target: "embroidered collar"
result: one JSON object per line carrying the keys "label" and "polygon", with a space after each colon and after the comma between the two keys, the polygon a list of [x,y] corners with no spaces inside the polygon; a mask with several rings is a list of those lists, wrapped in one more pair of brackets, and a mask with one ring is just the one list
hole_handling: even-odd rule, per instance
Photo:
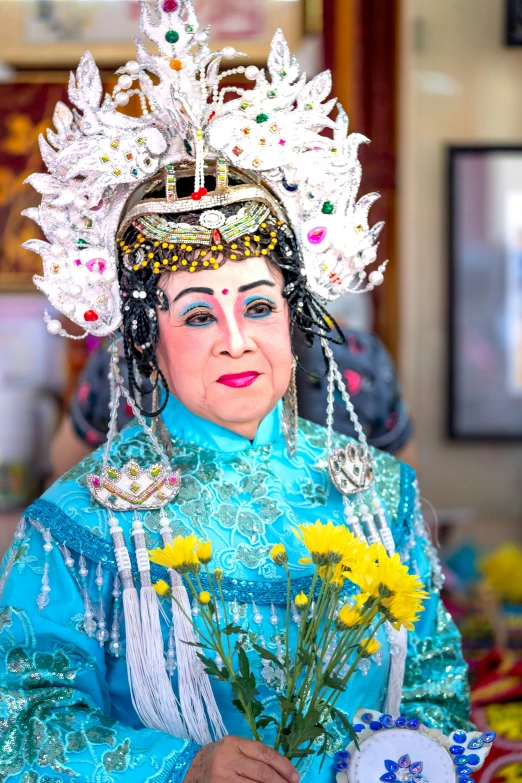
{"label": "embroidered collar", "polygon": [[221,453],[233,453],[270,445],[282,437],[280,422],[282,402],[279,402],[276,406],[260,423],[254,441],[248,439],[214,423],[200,417],[190,411],[178,400],[171,394],[166,408],[162,415],[163,421],[171,436]]}

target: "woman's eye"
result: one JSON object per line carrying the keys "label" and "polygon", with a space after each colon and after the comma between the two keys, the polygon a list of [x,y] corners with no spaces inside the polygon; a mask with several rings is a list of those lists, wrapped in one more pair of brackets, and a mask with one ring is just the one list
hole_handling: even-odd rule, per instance
{"label": "woman's eye", "polygon": [[186,318],[185,323],[188,326],[204,326],[209,325],[215,321],[214,316],[210,312],[200,311],[190,315],[190,316]]}
{"label": "woman's eye", "polygon": [[247,308],[246,313],[247,317],[263,317],[268,315],[272,313],[275,309],[275,305],[265,301],[259,301],[252,304]]}

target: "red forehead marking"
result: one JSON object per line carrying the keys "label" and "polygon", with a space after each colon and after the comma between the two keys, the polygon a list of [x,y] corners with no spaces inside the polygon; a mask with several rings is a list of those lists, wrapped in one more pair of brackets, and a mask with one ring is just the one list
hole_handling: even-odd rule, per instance
{"label": "red forehead marking", "polygon": [[229,290],[227,289],[223,289],[222,292],[223,295],[227,295],[229,292]]}

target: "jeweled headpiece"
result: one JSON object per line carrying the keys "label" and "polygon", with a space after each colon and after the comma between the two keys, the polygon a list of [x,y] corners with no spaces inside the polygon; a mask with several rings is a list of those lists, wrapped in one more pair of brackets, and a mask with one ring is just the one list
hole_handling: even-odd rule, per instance
{"label": "jeweled headpiece", "polygon": [[[122,241],[121,229],[145,219],[144,231],[171,232],[155,241],[171,244],[185,232],[179,213],[202,210],[200,238],[213,244],[212,208],[244,201],[265,207],[248,216],[254,232],[268,214],[289,225],[297,241],[302,260],[302,272],[309,290],[327,302],[351,291],[361,292],[381,283],[385,263],[367,276],[364,268],[376,260],[376,242],[383,223],[368,227],[368,212],[378,194],[370,194],[356,201],[362,171],[357,156],[358,145],[367,139],[359,134],[347,135],[349,120],[339,104],[335,121],[329,118],[336,99],[327,100],[331,87],[331,75],[326,71],[307,83],[280,30],[273,39],[267,65],[268,74],[252,65],[220,72],[222,60],[242,55],[230,47],[212,53],[207,43],[209,31],[201,31],[190,0],[157,0],[154,12],[142,1],[141,28],[160,53],[152,55],[137,39],[137,59],[118,70],[119,81],[112,95],[103,95],[100,74],[89,52],[84,53],[75,76],[71,74],[68,91],[73,110],[58,102],[54,115],[55,130],[40,138],[40,148],[49,173],[32,175],[27,181],[43,196],[40,206],[24,213],[40,225],[48,241],[30,240],[25,247],[42,255],[45,273],[34,280],[55,308],[88,332],[102,337],[115,331],[121,321],[117,266],[117,240]],[[251,90],[220,85],[224,77],[240,72],[255,83]],[[184,200],[177,197],[177,179],[194,176],[193,194]],[[122,112],[132,96],[140,98],[142,113],[137,119]],[[164,183],[164,198],[142,200],[160,181]],[[173,225],[143,216],[177,214],[177,224]],[[205,189],[205,175],[211,167],[215,172],[215,191]],[[59,323],[46,315],[49,331],[66,334]],[[241,184],[229,185],[229,171],[236,170]],[[320,134],[325,129],[333,130],[333,140]],[[225,102],[225,96],[232,91],[239,97]]]}

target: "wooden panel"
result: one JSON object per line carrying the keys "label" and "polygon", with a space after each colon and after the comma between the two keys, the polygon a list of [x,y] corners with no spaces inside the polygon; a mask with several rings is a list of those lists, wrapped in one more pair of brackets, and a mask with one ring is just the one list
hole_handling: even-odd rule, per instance
{"label": "wooden panel", "polygon": [[383,286],[375,291],[375,330],[396,358],[397,353],[398,333],[396,230],[396,208],[397,90],[397,40],[398,0],[324,0],[325,61],[332,70],[334,79],[334,90],[350,116],[350,130],[362,133],[371,139],[371,145],[360,147],[360,157],[363,168],[362,193],[377,191],[382,197],[371,210],[372,223],[384,219],[386,224],[380,239],[379,259],[390,261]]}

